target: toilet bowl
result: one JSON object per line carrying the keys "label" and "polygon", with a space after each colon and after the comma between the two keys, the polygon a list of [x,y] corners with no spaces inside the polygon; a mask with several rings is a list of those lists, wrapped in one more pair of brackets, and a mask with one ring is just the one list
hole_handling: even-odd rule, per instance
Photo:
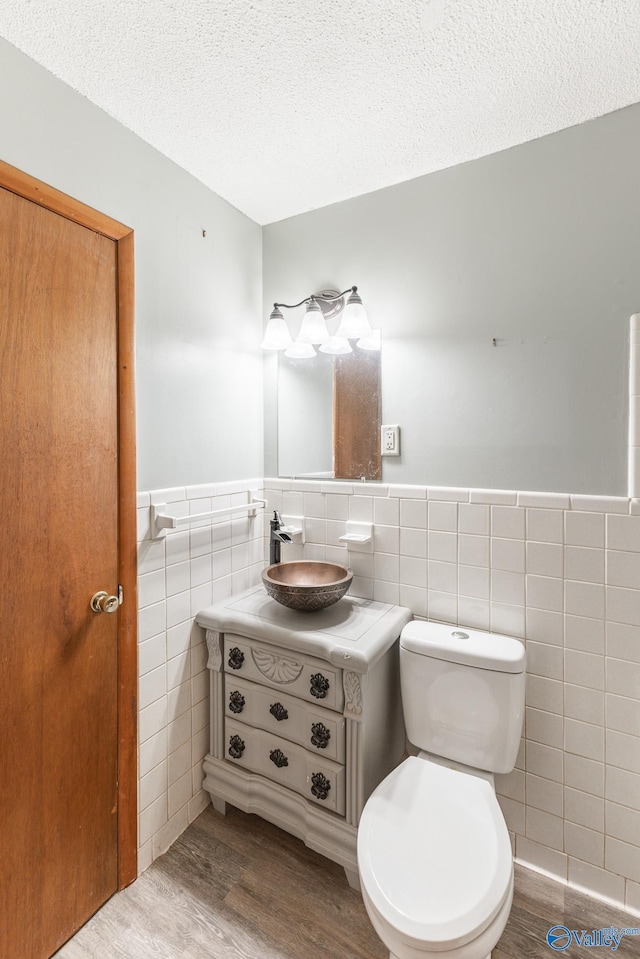
{"label": "toilet bowl", "polygon": [[362,894],[370,920],[394,959],[424,959],[431,954],[450,959],[485,959],[498,941],[507,922],[513,895],[512,851],[508,833],[490,777],[482,772],[442,763],[424,753],[406,760],[375,790],[366,805],[358,829],[358,857]]}
{"label": "toilet bowl", "polygon": [[513,898],[513,860],[509,834],[495,794],[494,772],[507,773],[515,763],[524,715],[525,655],[523,644],[513,638],[425,622],[408,623],[400,638],[400,665],[402,700],[408,740],[420,753],[405,760],[373,792],[364,807],[358,830],[358,865],[363,899],[371,922],[393,959],[487,959],[506,926]]}

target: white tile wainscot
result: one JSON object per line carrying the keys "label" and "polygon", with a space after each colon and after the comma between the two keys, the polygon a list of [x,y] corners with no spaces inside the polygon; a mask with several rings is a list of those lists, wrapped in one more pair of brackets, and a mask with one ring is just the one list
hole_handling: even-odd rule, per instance
{"label": "white tile wainscot", "polygon": [[209,747],[209,697],[206,647],[199,629],[194,628],[194,615],[200,608],[257,583],[263,563],[263,513],[251,517],[234,514],[171,531],[153,539],[150,523],[151,504],[165,503],[168,513],[179,516],[206,512],[246,502],[250,491],[261,493],[262,479],[155,490],[138,493],[139,692],[139,873],[164,852],[210,800],[202,788],[203,776],[202,763]]}
{"label": "white tile wainscot", "polygon": [[[520,861],[640,913],[640,838],[633,826],[640,813],[640,515],[638,501],[617,497],[535,493],[512,491],[256,479],[243,482],[153,491],[139,496],[139,558],[142,598],[150,603],[140,607],[141,745],[140,869],[172,842],[203,802],[201,762],[208,742],[209,697],[201,685],[206,653],[191,633],[197,609],[256,584],[266,556],[262,518],[222,524],[213,537],[211,528],[169,533],[163,542],[150,540],[149,507],[152,498],[189,512],[200,498],[222,508],[249,490],[262,490],[270,510],[309,518],[306,545],[285,547],[283,559],[325,559],[349,565],[355,573],[352,594],[409,607],[416,616],[516,635],[526,643],[528,658],[528,722],[514,773],[498,779],[498,792]],[[350,552],[337,541],[347,520],[374,523],[378,535],[373,554]],[[161,576],[142,577],[165,570],[164,596],[160,598]],[[480,511],[462,509],[466,504],[483,507]]]}
{"label": "white tile wainscot", "polygon": [[[638,502],[627,498],[533,492],[264,479],[269,509],[300,513],[295,507],[304,501],[308,523],[305,547],[284,548],[283,559],[310,558],[333,561],[352,567],[354,574],[353,594],[409,607],[415,616],[514,635],[526,643],[528,662],[527,712],[523,740],[514,772],[497,780],[497,790],[519,861],[640,913],[640,519]],[[346,520],[374,523],[374,553],[367,555],[349,551],[337,542]]]}

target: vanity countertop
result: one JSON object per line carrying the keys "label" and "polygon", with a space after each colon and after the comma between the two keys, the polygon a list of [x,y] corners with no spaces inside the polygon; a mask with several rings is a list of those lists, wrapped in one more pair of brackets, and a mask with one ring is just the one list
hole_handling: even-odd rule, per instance
{"label": "vanity countertop", "polygon": [[269,597],[261,584],[202,610],[196,615],[196,621],[201,627],[254,637],[262,642],[321,657],[336,666],[365,673],[399,636],[402,628],[414,617],[409,609],[347,595],[331,607],[313,612],[300,612],[286,608]]}

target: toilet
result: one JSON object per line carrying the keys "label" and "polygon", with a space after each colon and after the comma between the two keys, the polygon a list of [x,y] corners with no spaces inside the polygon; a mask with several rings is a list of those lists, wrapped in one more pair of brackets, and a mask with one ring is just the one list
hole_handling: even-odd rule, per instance
{"label": "toilet", "polygon": [[506,926],[513,897],[513,859],[508,831],[495,794],[494,773],[508,773],[514,766],[521,738],[525,698],[525,646],[515,638],[416,620],[405,627],[400,638],[401,693],[408,741],[418,750],[383,780],[366,802],[358,828],[358,865],[363,898],[371,923],[393,959],[487,959]]}

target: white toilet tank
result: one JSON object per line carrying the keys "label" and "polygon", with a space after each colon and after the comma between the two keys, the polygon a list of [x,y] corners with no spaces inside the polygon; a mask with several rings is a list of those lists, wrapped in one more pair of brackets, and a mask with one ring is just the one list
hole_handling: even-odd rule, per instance
{"label": "white toilet tank", "polygon": [[400,640],[400,667],[403,708],[408,739],[415,746],[433,755],[443,757],[474,768],[497,773],[508,773],[514,766],[520,742],[524,715],[526,662],[524,644],[512,637],[442,624],[414,620],[403,628]]}

